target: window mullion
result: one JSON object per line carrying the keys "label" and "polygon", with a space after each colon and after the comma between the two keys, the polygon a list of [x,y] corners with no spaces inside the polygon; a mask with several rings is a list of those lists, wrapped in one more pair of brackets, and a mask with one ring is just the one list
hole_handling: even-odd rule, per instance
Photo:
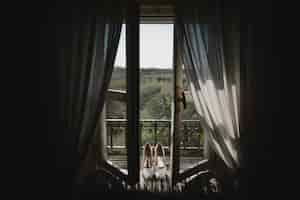
{"label": "window mullion", "polygon": [[128,125],[127,132],[128,162],[128,184],[135,184],[139,182],[139,173],[140,169],[139,162],[139,145],[140,141],[139,136],[139,9],[137,3],[131,2],[127,9],[126,20],[126,50],[127,78],[127,127]]}

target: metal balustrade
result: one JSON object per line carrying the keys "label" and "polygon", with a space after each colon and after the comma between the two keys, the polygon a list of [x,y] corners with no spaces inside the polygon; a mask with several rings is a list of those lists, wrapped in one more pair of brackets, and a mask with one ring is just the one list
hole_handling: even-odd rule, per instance
{"label": "metal balustrade", "polygon": [[[179,139],[180,147],[180,170],[181,174],[178,178],[178,184],[171,188],[167,181],[162,183],[154,179],[153,180],[150,185],[143,185],[142,182],[138,184],[134,190],[157,191],[184,191],[185,187],[189,188],[189,177],[199,172],[205,172],[206,164],[194,167],[201,162],[205,163],[207,160],[203,160],[203,131],[199,120],[183,120]],[[127,158],[126,142],[127,120],[123,119],[106,119],[107,141],[107,151],[109,159],[112,162],[121,169],[127,171]],[[155,144],[158,143],[162,144],[166,154],[166,160],[165,160],[167,168],[169,171],[170,153],[171,131],[172,120],[143,119],[139,121],[138,125],[140,129],[141,139],[140,151],[141,161],[142,161],[143,148],[145,143],[151,143]]]}
{"label": "metal balustrade", "polygon": [[[170,120],[145,119],[140,121],[139,125],[140,127],[140,133],[142,133],[141,144],[141,151],[145,142],[154,143],[161,143],[167,154],[169,153],[170,142],[171,136],[171,125],[172,121]],[[203,133],[199,120],[182,120],[182,129],[180,137],[180,151],[188,153],[192,151],[203,151],[203,141],[201,141],[201,137]],[[125,136],[127,124],[127,120],[123,119],[106,119],[107,141],[107,148],[108,152],[112,152],[115,150],[120,150],[121,154],[126,152],[126,141]],[[118,136],[122,143],[115,141]]]}

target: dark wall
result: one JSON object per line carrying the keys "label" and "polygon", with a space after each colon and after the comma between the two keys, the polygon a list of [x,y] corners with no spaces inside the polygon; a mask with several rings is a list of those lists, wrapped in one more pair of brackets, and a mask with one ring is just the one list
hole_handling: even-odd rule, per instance
{"label": "dark wall", "polygon": [[[40,43],[40,72],[39,76],[40,80],[39,86],[40,102],[40,117],[39,122],[40,130],[40,134],[44,136],[41,149],[36,151],[39,155],[38,165],[36,167],[40,175],[43,182],[39,187],[43,188],[42,198],[62,198],[71,199],[72,183],[76,174],[78,165],[78,155],[76,147],[73,141],[75,141],[71,133],[65,132],[63,128],[60,113],[59,101],[61,97],[59,81],[60,75],[59,64],[59,55],[62,47],[66,47],[69,43],[70,37],[67,36],[70,31],[70,26],[71,20],[72,6],[60,3],[55,3],[42,5],[39,10],[41,13],[39,17],[40,23]],[[76,8],[76,4],[72,5]]]}
{"label": "dark wall", "polygon": [[[275,136],[280,132],[279,122],[280,114],[280,70],[278,54],[275,53],[276,47],[280,46],[280,41],[274,41],[272,38],[280,33],[274,31],[272,21],[273,23],[272,3],[268,1],[264,2],[250,1],[243,5],[242,22],[242,35],[241,39],[242,47],[242,67],[241,81],[242,83],[241,90],[244,100],[242,111],[246,112],[248,116],[244,116],[244,122],[245,131],[241,137],[243,157],[243,162],[241,178],[242,194],[250,199],[255,198],[261,199],[266,198],[275,193],[274,188],[277,183],[273,181],[274,177],[276,165],[274,161],[273,153],[274,148],[273,144]],[[253,80],[249,82],[245,81],[249,76]]]}

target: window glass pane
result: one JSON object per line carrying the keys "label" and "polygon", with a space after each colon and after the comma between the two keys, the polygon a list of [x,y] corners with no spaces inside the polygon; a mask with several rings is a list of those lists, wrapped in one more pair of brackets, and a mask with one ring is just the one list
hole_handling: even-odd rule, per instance
{"label": "window glass pane", "polygon": [[[154,173],[157,172],[157,176],[161,176],[169,174],[170,160],[170,142],[171,120],[171,105],[173,97],[173,69],[172,65],[173,55],[173,24],[140,24],[140,123],[141,145],[140,147],[141,175],[144,169],[149,167],[147,164],[148,159],[147,152],[147,147],[145,151],[145,144],[150,144],[152,149],[153,156],[151,166],[154,171]],[[160,187],[160,185],[152,185],[152,187]],[[157,151],[157,157],[155,157],[155,148]],[[163,166],[162,171],[157,168]],[[141,177],[141,181],[143,181],[143,177]]]}

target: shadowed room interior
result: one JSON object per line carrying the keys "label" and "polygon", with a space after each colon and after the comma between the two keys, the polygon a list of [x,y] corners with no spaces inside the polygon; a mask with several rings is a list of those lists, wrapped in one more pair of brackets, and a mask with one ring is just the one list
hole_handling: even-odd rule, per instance
{"label": "shadowed room interior", "polygon": [[[271,189],[272,173],[270,167],[273,155],[271,151],[272,139],[278,128],[277,118],[280,110],[280,87],[279,68],[274,65],[271,50],[271,19],[270,4],[264,3],[217,0],[182,1],[170,0],[99,0],[92,3],[62,1],[55,6],[47,8],[47,21],[40,25],[40,47],[41,59],[40,88],[41,104],[46,123],[43,129],[47,139],[45,146],[46,152],[43,157],[46,174],[42,173],[46,184],[42,191],[49,194],[48,198],[81,199],[115,198],[150,199],[207,199],[211,198],[224,199],[255,199],[267,196]],[[140,130],[138,125],[140,120],[139,105],[140,82],[139,27],[140,22],[147,23],[170,23],[174,25],[173,74],[174,109],[170,125],[170,146],[153,147],[153,152],[145,150],[146,146],[141,145]],[[193,167],[183,172],[180,169],[180,145],[177,137],[180,133],[179,113],[184,109],[181,77],[184,72],[190,88],[190,92],[206,138],[203,147],[203,160]],[[114,98],[124,101],[126,108],[126,124],[125,144],[127,169],[123,170],[108,159],[109,145],[105,143],[110,140],[106,134],[108,129],[104,113],[108,100]],[[112,76],[123,23],[126,27],[126,93],[109,90],[109,85]],[[140,187],[141,172],[152,165],[155,171],[161,166],[167,166],[169,181],[164,192],[159,190],[147,191]],[[167,151],[169,160],[167,165],[162,161]]]}

